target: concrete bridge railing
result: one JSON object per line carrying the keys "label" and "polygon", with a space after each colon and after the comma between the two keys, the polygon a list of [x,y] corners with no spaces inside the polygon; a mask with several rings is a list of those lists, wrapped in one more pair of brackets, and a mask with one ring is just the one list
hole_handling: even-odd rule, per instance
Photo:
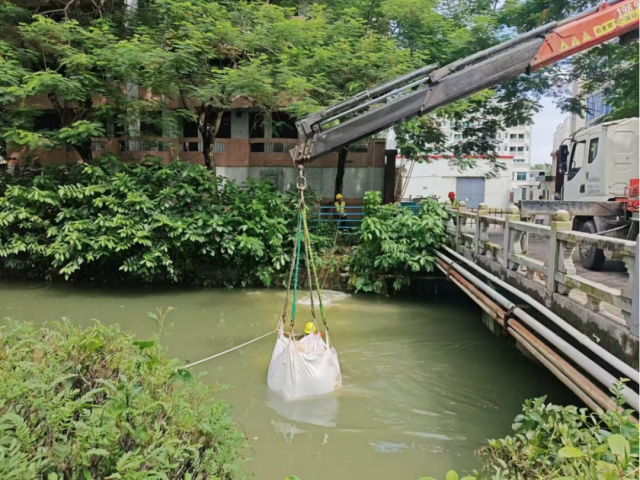
{"label": "concrete bridge railing", "polygon": [[[588,309],[600,314],[603,302],[620,309],[623,320],[633,335],[638,336],[638,311],[640,304],[638,297],[638,243],[621,239],[572,231],[569,213],[563,210],[556,212],[550,226],[546,226],[522,221],[517,206],[510,206],[505,217],[490,216],[486,204],[480,204],[477,212],[467,212],[465,202],[460,202],[458,208],[445,207],[448,213],[447,228],[455,248],[462,248],[465,253],[476,259],[483,258],[490,259],[503,269],[521,273],[521,266],[525,269],[522,275],[532,282],[536,276],[544,283],[545,295],[551,298],[556,294],[568,297],[574,290],[586,295]],[[579,275],[573,261],[574,250],[580,246],[600,248],[614,252],[623,259],[629,278],[625,288],[617,289]],[[525,234],[534,235],[546,243],[547,256],[545,260],[533,258],[524,251]],[[491,225],[504,228],[504,235],[501,243],[491,242],[488,232]]]}

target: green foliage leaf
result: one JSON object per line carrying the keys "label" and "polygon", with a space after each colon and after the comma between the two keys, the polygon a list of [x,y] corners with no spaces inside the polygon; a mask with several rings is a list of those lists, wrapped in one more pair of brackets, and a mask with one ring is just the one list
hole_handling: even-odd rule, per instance
{"label": "green foliage leaf", "polygon": [[583,454],[581,450],[575,447],[568,446],[560,449],[558,453],[558,457],[563,458],[579,458],[583,456]]}
{"label": "green foliage leaf", "polygon": [[193,383],[194,379],[192,375],[188,370],[184,369],[178,369],[172,374],[172,378],[180,379],[186,383]]}
{"label": "green foliage leaf", "polygon": [[447,472],[445,478],[447,480],[458,480],[459,478],[458,474],[455,471],[451,470]]}
{"label": "green foliage leaf", "polygon": [[607,443],[611,451],[614,455],[619,457],[623,459],[630,455],[630,446],[628,441],[623,435],[619,434],[612,434],[607,437]]}
{"label": "green foliage leaf", "polygon": [[82,345],[85,350],[89,352],[94,352],[100,349],[104,346],[104,341],[100,338],[96,336],[90,338],[88,338],[82,342]]}
{"label": "green foliage leaf", "polygon": [[136,341],[132,343],[136,346],[141,350],[144,350],[152,347],[157,343],[154,341]]}

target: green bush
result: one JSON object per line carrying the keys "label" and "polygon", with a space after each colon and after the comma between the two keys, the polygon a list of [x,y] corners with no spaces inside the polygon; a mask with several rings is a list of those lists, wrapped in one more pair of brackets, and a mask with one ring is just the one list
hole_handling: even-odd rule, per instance
{"label": "green bush", "polygon": [[385,277],[394,276],[393,288],[397,290],[409,283],[409,274],[424,271],[432,271],[435,263],[431,250],[440,246],[447,240],[443,220],[447,215],[441,205],[433,199],[423,200],[415,211],[396,205],[381,205],[380,192],[373,191],[365,193],[364,204],[365,216],[361,224],[360,243],[356,246],[350,266],[351,272],[350,284],[358,291],[372,291],[378,293],[386,292]]}
{"label": "green bush", "polygon": [[166,478],[205,478],[236,479],[242,476],[241,451],[246,443],[231,421],[226,404],[212,398],[215,391],[178,370],[179,361],[165,361],[160,347],[154,341],[136,342],[117,328],[98,324],[83,331],[64,320],[39,330],[26,323],[11,322],[0,330],[0,479],[44,478],[48,480],[90,478]]}
{"label": "green bush", "polygon": [[[491,440],[488,446],[478,452],[485,458],[484,473],[487,477],[498,474],[500,479],[537,478],[614,479],[637,478],[639,465],[639,426],[631,421],[631,410],[621,411],[603,411],[593,412],[588,409],[571,406],[564,407],[545,403],[545,397],[525,402],[522,414],[517,416],[513,425],[513,435],[500,440]],[[620,406],[625,404],[618,392],[614,390],[614,398]]]}
{"label": "green bush", "polygon": [[259,283],[268,286],[280,278],[290,260],[297,216],[294,192],[281,194],[268,182],[239,184],[220,179],[202,166],[179,162],[163,164],[158,161],[142,164],[128,164],[106,157],[89,164],[22,169],[15,175],[4,175],[4,191],[0,193],[0,259],[5,260],[0,267],[0,273],[50,279],[60,277],[70,280],[172,282],[217,285],[243,285]]}
{"label": "green bush", "polygon": [[[532,479],[595,480],[638,479],[639,459],[639,425],[632,420],[632,410],[602,411],[593,412],[585,408],[545,404],[545,396],[537,399],[526,401],[522,413],[516,417],[512,434],[502,439],[490,440],[489,445],[478,450],[478,456],[483,459],[483,468],[464,479],[524,480]],[[620,383],[612,390],[613,398],[620,408],[623,404]],[[447,480],[458,480],[458,474],[452,471],[446,475]],[[421,480],[436,480],[431,477],[421,477]]]}

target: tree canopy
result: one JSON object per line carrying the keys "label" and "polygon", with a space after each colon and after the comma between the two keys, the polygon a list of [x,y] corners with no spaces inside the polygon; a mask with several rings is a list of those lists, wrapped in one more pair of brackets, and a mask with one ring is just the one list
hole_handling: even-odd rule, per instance
{"label": "tree canopy", "polygon": [[[309,7],[305,15],[297,15],[294,9],[266,3],[163,0],[148,0],[144,9],[133,13],[124,20],[107,16],[82,21],[65,18],[59,21],[43,15],[22,15],[14,29],[9,23],[16,20],[17,6],[5,3],[3,9],[8,34],[2,39],[0,66],[3,76],[0,86],[0,101],[4,107],[0,133],[8,142],[34,149],[52,148],[65,143],[73,145],[85,162],[91,159],[91,138],[107,135],[105,123],[111,120],[126,130],[133,120],[160,123],[169,128],[181,118],[195,121],[203,141],[203,155],[206,166],[214,166],[213,144],[224,112],[233,108],[238,98],[265,112],[284,110],[298,117],[385,79],[401,74],[419,63],[410,50],[398,50],[396,41],[389,35],[371,30],[353,8],[338,14],[321,4]],[[37,119],[43,113],[32,104],[39,95],[49,101],[59,117],[52,130],[39,129]],[[182,103],[173,115],[156,115],[176,98]],[[135,93],[141,88],[147,88],[155,94],[152,98],[143,99]],[[129,128],[129,136],[143,135]]]}
{"label": "tree canopy", "polygon": [[[91,138],[106,136],[142,137],[172,130],[181,119],[195,122],[202,138],[204,164],[215,167],[214,144],[224,112],[233,109],[239,99],[267,114],[274,110],[284,110],[296,118],[430,62],[442,66],[549,21],[565,18],[587,7],[587,0],[508,0],[503,3],[492,0],[325,0],[310,4],[288,0],[269,2],[190,0],[145,0],[137,10],[127,9],[125,3],[112,0],[90,6],[85,3],[56,0],[26,9],[6,1],[0,4],[0,136],[9,143],[38,150],[71,144],[85,161],[92,159]],[[428,118],[395,129],[405,150],[424,153],[433,141],[443,141],[438,117],[446,117],[463,125],[463,140],[449,148],[452,157],[495,156],[495,134],[500,128],[530,120],[539,109],[542,95],[554,95],[564,110],[585,114],[585,96],[601,89],[612,111],[607,118],[638,115],[638,46],[610,43],[529,76],[522,76],[440,109]],[[576,78],[585,79],[581,96],[569,99],[567,85]],[[58,117],[55,122],[42,122],[41,102],[54,109]],[[142,132],[134,126],[140,122],[161,124],[152,132]],[[148,88],[155,96],[137,95],[138,88]],[[169,101],[180,105],[167,114]]]}

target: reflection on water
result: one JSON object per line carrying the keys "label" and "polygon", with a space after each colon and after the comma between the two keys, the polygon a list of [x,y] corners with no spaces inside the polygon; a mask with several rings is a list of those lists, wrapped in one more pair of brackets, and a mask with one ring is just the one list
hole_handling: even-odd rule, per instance
{"label": "reflection on water", "polygon": [[295,399],[288,399],[278,392],[268,390],[266,396],[265,403],[278,414],[285,418],[293,421],[326,427],[336,427],[340,406],[340,398],[338,394],[334,393],[313,397],[306,397]]}
{"label": "reflection on water", "polygon": [[[233,406],[233,414],[251,444],[247,468],[258,480],[281,480],[288,475],[298,475],[302,480],[349,479],[415,479],[428,474],[442,479],[448,469],[467,470],[478,466],[472,453],[488,439],[506,435],[524,399],[549,393],[556,402],[574,401],[551,376],[524,358],[503,339],[492,336],[481,323],[479,310],[464,297],[434,301],[387,299],[370,296],[324,292],[333,342],[339,352],[344,388],[327,396],[288,401],[266,387],[266,377],[275,335],[193,368],[203,382],[231,385],[220,395]],[[192,362],[248,341],[275,328],[285,292],[265,290],[143,289],[116,289],[0,283],[0,316],[41,322],[66,316],[86,326],[96,317],[107,323],[118,323],[141,338],[148,338],[158,328],[145,314],[159,307],[175,306],[162,340],[169,354]],[[298,330],[311,318],[307,308],[298,307]]]}

